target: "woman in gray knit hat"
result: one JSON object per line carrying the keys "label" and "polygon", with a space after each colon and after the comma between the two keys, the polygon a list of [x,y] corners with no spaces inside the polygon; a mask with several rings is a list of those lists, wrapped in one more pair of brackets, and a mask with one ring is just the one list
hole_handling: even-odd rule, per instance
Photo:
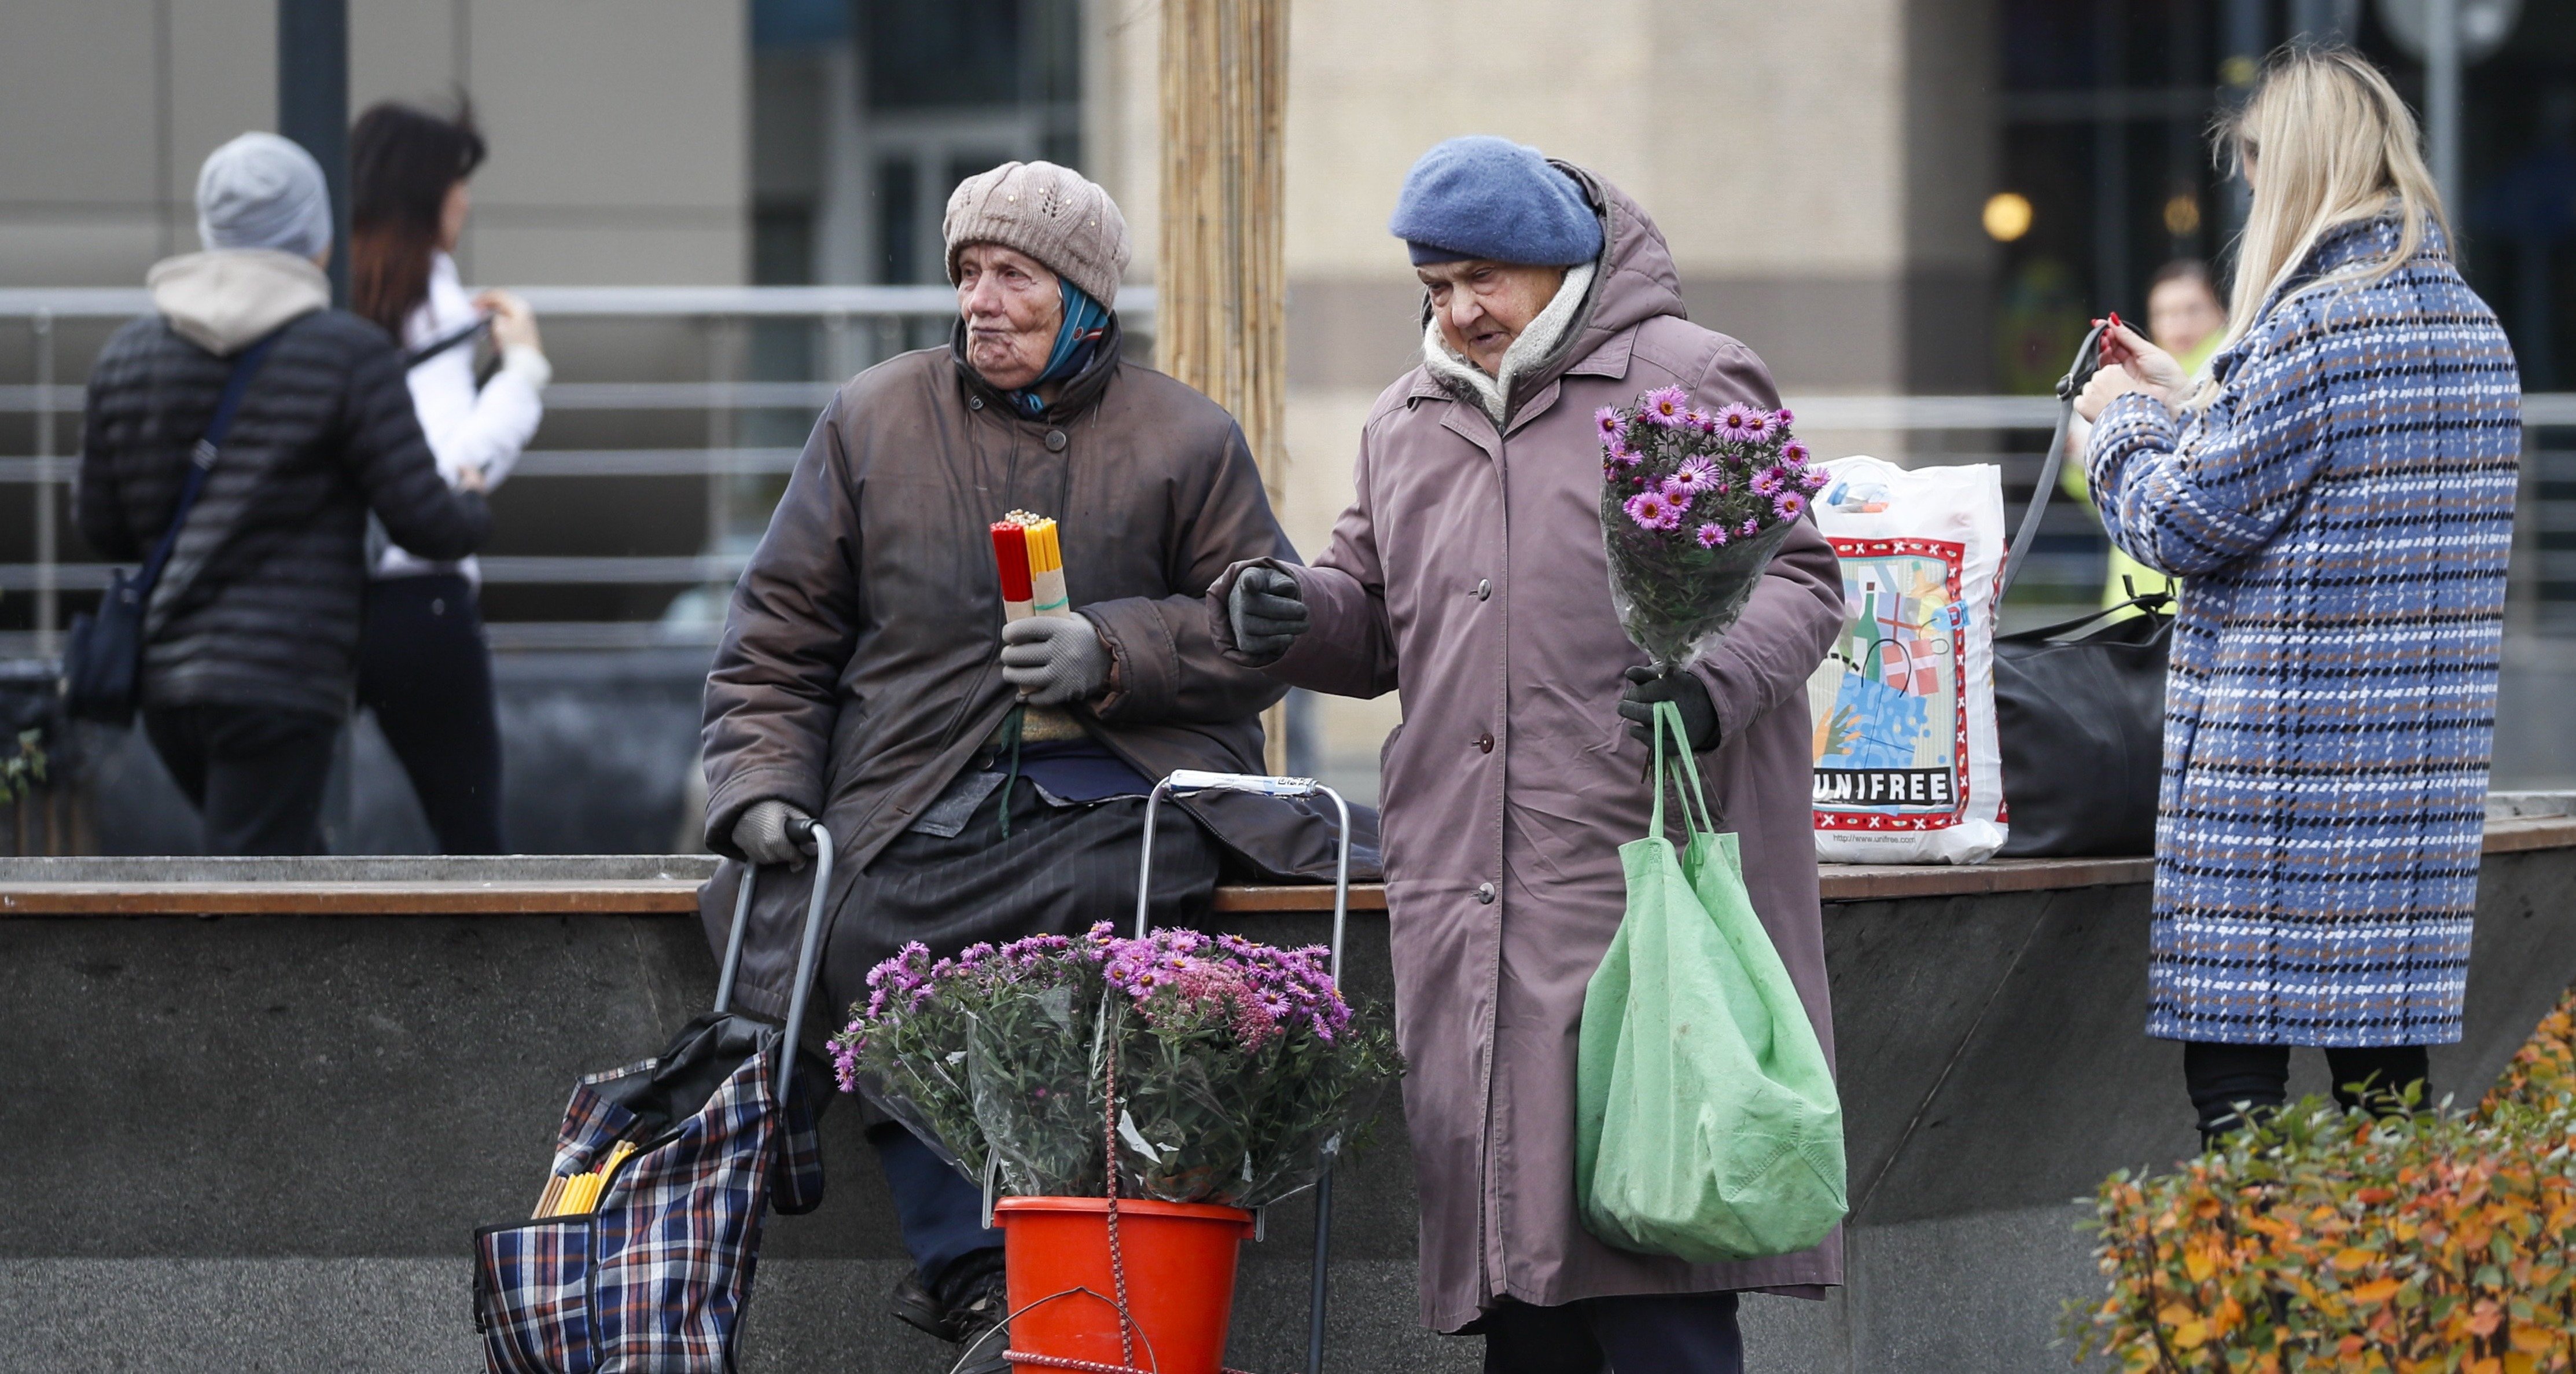
{"label": "woman in gray knit hat", "polygon": [[[1236,560],[1293,557],[1239,428],[1221,407],[1189,387],[1122,357],[1116,292],[1131,252],[1124,218],[1102,188],[1060,166],[1010,162],[960,184],[945,210],[946,263],[960,311],[950,345],[896,356],[850,380],[825,411],[733,599],[704,704],[708,844],[737,861],[803,866],[805,818],[821,816],[838,848],[819,1007],[839,1010],[864,997],[867,970],[914,940],[938,954],[1130,917],[1148,782],[1180,769],[1261,771],[1260,713],[1283,689],[1220,656],[1198,597]],[[914,1269],[894,1295],[899,1316],[949,1339],[971,1343],[1003,1315],[998,1233],[981,1227],[979,1189],[872,1107],[869,1133],[888,1175]],[[1329,877],[1325,822],[1270,799],[1228,794],[1165,813],[1156,841],[1155,919],[1186,922],[1203,914],[1223,861],[1273,880]],[[989,527],[1016,509],[1056,518],[1072,614],[1005,622]],[[784,1013],[804,898],[793,882],[761,885],[740,974],[742,997],[771,1015]],[[722,947],[740,866],[729,862],[701,898],[711,944]],[[1003,1369],[994,1340],[979,1368]]]}
{"label": "woman in gray knit hat", "polygon": [[[320,854],[319,813],[353,684],[364,581],[365,530],[371,513],[400,544],[440,559],[470,554],[490,528],[479,478],[451,490],[441,478],[414,412],[395,342],[359,316],[327,307],[332,221],[322,168],[300,146],[260,131],[230,140],[206,159],[197,186],[198,228],[206,250],[157,262],[147,276],[154,311],[116,333],[91,369],[75,512],[86,541],[107,558],[138,563],[167,540],[166,565],[146,599],[140,709],[146,737],[202,819],[205,852],[218,855]],[[238,371],[241,398],[214,454],[194,457]]]}

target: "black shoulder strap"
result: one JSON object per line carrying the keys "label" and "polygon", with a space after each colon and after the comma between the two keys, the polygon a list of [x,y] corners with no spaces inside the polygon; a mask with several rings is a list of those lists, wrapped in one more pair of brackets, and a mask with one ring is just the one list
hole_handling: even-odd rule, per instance
{"label": "black shoulder strap", "polygon": [[2059,413],[2037,485],[2013,539],[1995,594],[1995,603],[1998,607],[2024,566],[2061,472],[2076,397],[2098,368],[2100,340],[2108,325],[2098,322],[2087,332],[2067,373],[2056,383]]}
{"label": "black shoulder strap", "polygon": [[236,358],[212,417],[193,450],[176,508],[168,526],[139,571],[136,587],[138,597],[147,601],[175,547],[175,543],[201,493],[251,379],[272,347],[284,331],[280,329],[250,345]]}
{"label": "black shoulder strap", "polygon": [[404,363],[406,370],[412,369],[452,349],[475,339],[489,327],[489,317],[479,317],[472,322],[405,354]]}

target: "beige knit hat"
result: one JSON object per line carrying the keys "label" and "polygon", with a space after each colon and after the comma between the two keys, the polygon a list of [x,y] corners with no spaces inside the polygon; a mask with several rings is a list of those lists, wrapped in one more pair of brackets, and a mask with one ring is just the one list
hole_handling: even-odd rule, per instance
{"label": "beige knit hat", "polygon": [[943,220],[947,274],[952,284],[957,280],[959,252],[973,243],[993,243],[1024,253],[1113,309],[1117,288],[1132,255],[1128,228],[1118,208],[1103,188],[1069,169],[1044,161],[1008,162],[961,182],[949,198]]}

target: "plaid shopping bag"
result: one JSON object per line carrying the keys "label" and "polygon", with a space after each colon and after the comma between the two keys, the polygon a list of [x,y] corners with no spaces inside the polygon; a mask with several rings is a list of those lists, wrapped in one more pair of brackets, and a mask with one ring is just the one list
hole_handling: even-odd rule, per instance
{"label": "plaid shopping bag", "polygon": [[[773,1085],[779,1031],[744,1018],[710,1016],[692,1023],[666,1055],[581,1080],[572,1095],[558,1140],[552,1173],[565,1178],[592,1172],[621,1140],[641,1147],[614,1169],[591,1213],[486,1227],[476,1233],[476,1316],[490,1368],[498,1374],[580,1374],[600,1370],[729,1371],[766,1213],[811,1211],[823,1195],[818,1139],[808,1084],[825,1081],[808,1066],[783,1110]],[[700,1091],[714,1067],[734,1066],[709,1092]],[[681,1117],[691,1098],[704,1102]]]}
{"label": "plaid shopping bag", "polygon": [[803,1213],[821,1204],[824,1182],[816,1120],[832,1079],[828,1066],[796,1049],[816,966],[836,850],[825,826],[803,821],[790,832],[816,846],[811,891],[785,1029],[729,1012],[754,886],[754,873],[743,871],[714,1010],[689,1022],[658,1057],[580,1080],[566,1109],[551,1172],[556,1182],[580,1179],[588,1210],[483,1228],[475,1233],[474,1318],[492,1374],[730,1373],[766,1212]]}

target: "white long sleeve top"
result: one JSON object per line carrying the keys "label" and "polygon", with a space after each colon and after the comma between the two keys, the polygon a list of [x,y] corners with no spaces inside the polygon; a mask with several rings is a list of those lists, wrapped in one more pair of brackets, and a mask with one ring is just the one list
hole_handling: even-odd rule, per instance
{"label": "white long sleeve top", "polygon": [[[498,489],[528,444],[542,417],[541,392],[551,379],[551,366],[539,350],[522,346],[504,349],[499,371],[477,391],[473,347],[459,344],[409,370],[408,382],[417,415],[439,469],[453,487],[468,470],[481,468],[488,489]],[[434,256],[426,298],[406,322],[402,343],[407,350],[422,348],[472,323],[476,314],[451,257],[442,250]],[[472,557],[451,563],[422,559],[389,544],[371,574],[377,578],[455,572],[479,582],[479,565]]]}

